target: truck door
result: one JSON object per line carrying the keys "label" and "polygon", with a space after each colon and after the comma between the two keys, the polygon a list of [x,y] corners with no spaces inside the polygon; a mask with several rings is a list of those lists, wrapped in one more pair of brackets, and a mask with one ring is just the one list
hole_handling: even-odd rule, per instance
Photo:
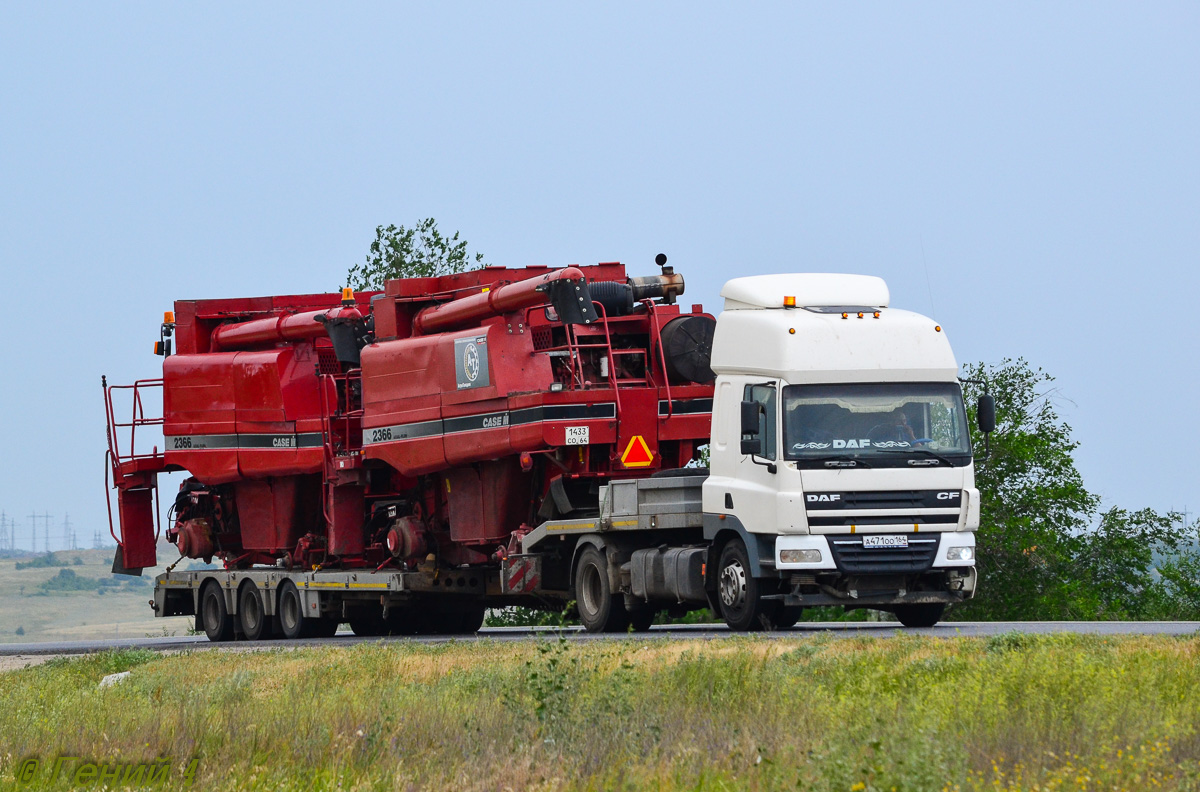
{"label": "truck door", "polygon": [[758,454],[742,458],[739,466],[737,492],[733,493],[736,514],[746,529],[753,533],[774,533],[777,529],[777,510],[778,474],[771,471],[778,462],[779,434],[779,402],[777,385],[773,382],[746,384],[742,395],[742,400],[756,402],[761,405],[759,432],[760,444]]}

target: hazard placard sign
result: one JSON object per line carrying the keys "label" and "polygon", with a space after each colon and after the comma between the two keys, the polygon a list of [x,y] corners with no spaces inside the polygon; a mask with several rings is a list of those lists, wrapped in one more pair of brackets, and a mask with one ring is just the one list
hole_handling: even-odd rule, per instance
{"label": "hazard placard sign", "polygon": [[646,467],[652,464],[653,455],[643,437],[635,434],[631,439],[621,456],[621,461],[624,466],[629,468]]}

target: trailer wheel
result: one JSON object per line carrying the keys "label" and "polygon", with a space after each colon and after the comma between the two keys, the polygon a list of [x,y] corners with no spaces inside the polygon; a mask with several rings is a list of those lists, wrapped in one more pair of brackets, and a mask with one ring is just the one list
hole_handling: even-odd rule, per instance
{"label": "trailer wheel", "polygon": [[407,635],[414,635],[418,633],[420,626],[417,611],[411,606],[394,606],[389,609],[387,617],[384,621],[386,635],[396,636]]}
{"label": "trailer wheel", "polygon": [[304,627],[304,619],[303,604],[298,590],[293,581],[285,579],[279,586],[276,612],[281,634],[284,638],[293,639],[303,637]]}
{"label": "trailer wheel", "polygon": [[922,604],[898,605],[894,607],[894,612],[901,624],[910,628],[934,627],[943,616],[946,606],[943,602]]}
{"label": "trailer wheel", "polygon": [[748,553],[743,542],[735,537],[723,547],[720,556],[717,581],[717,593],[721,614],[731,630],[742,632],[769,629],[773,626],[772,611],[773,602],[761,600],[762,582],[751,575]]}
{"label": "trailer wheel", "polygon": [[261,593],[253,581],[248,581],[242,584],[239,594],[238,617],[241,630],[247,640],[255,641],[268,639],[272,638],[271,619],[265,615],[265,607]]}
{"label": "trailer wheel", "polygon": [[614,632],[623,630],[629,624],[623,598],[614,596],[610,588],[607,559],[602,550],[589,546],[579,553],[574,576],[574,597],[580,620],[588,632]]}
{"label": "trailer wheel", "polygon": [[383,620],[382,615],[372,615],[368,616],[359,616],[348,619],[349,626],[354,635],[360,637],[372,637],[381,636],[389,632],[386,622]]}
{"label": "trailer wheel", "polygon": [[303,627],[305,637],[324,638],[334,637],[340,624],[337,618],[325,617],[312,618],[305,619]]}
{"label": "trailer wheel", "polygon": [[204,630],[209,640],[215,642],[223,642],[231,640],[234,636],[234,620],[228,613],[224,595],[218,583],[210,580],[204,587],[201,593],[201,611]]}

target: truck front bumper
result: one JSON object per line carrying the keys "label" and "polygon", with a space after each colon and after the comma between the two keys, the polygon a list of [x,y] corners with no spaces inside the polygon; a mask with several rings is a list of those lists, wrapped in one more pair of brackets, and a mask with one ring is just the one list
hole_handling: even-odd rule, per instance
{"label": "truck front bumper", "polygon": [[[876,556],[880,563],[886,563],[891,550],[885,549],[860,553],[862,538],[870,534],[831,535],[784,535],[777,538],[775,544],[775,566],[778,571],[806,571],[839,570],[852,574],[860,570],[849,568],[847,564],[864,561],[871,564],[870,555]],[[930,532],[906,535],[913,551],[923,546],[933,551],[933,559],[910,571],[919,572],[929,568],[936,569],[966,567],[975,567],[975,532]],[[969,550],[969,559],[949,558],[952,550],[961,556],[964,550]],[[852,562],[845,552],[853,547],[857,557]],[[836,544],[839,552],[835,554],[829,542]]]}
{"label": "truck front bumper", "polygon": [[874,548],[863,543],[864,534],[780,536],[775,545],[776,571],[785,583],[786,594],[777,595],[787,606],[804,607],[839,605],[850,607],[884,607],[909,604],[956,603],[974,596],[978,576],[974,564],[975,538],[973,532],[908,533],[907,547]]}

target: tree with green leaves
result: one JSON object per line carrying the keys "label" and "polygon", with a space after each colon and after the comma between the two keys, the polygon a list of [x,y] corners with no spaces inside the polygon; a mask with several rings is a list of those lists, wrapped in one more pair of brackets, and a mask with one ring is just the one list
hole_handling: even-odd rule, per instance
{"label": "tree with green leaves", "polygon": [[376,227],[376,235],[364,263],[351,266],[347,275],[347,284],[356,290],[383,290],[386,280],[400,278],[429,277],[457,273],[486,266],[482,253],[469,253],[467,243],[456,230],[452,236],[442,235],[434,219],[427,218],[418,221],[412,228],[392,225]]}
{"label": "tree with green leaves", "polygon": [[[1116,506],[1100,514],[1100,499],[1086,489],[1072,455],[1078,444],[1056,410],[1053,377],[1022,359],[1007,359],[996,365],[975,364],[964,367],[965,378],[986,382],[997,404],[997,429],[990,439],[990,455],[983,457],[984,442],[972,417],[971,424],[977,456],[976,482],[981,494],[981,525],[977,537],[980,580],[980,595],[954,609],[955,618],[994,619],[1078,619],[1155,618],[1197,610],[1188,604],[1188,573],[1187,538],[1176,514],[1160,514],[1148,508],[1133,512]],[[969,381],[963,390],[971,411],[984,386]]]}

